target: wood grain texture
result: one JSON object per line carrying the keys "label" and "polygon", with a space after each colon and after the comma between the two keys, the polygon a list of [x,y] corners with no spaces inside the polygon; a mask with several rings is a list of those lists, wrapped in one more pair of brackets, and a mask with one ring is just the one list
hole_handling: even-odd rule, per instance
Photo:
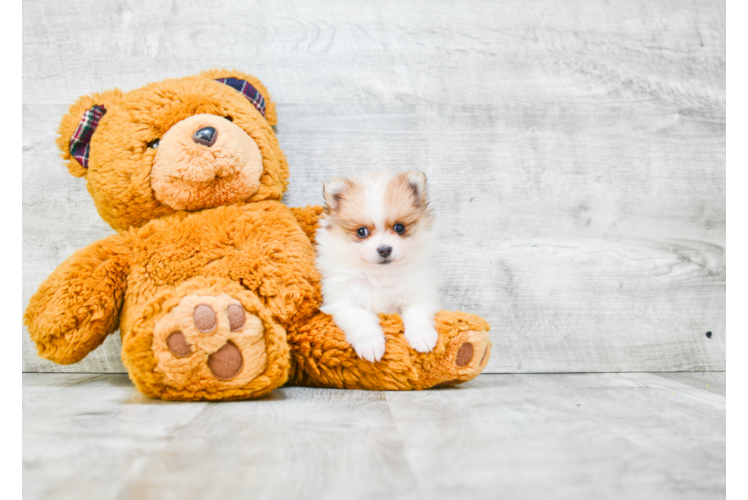
{"label": "wood grain texture", "polygon": [[725,397],[654,374],[637,374],[485,375],[458,387],[412,393],[282,388],[263,400],[229,403],[174,403],[151,400],[138,393],[124,375],[30,374],[23,375],[23,486],[25,499],[229,499],[252,498],[336,499],[340,498],[527,499],[717,499],[725,496]]}
{"label": "wood grain texture", "polygon": [[[369,168],[420,169],[427,174],[439,228],[440,264],[446,277],[444,307],[478,313],[491,322],[494,351],[487,372],[694,371],[725,370],[725,2],[629,1],[451,2],[445,0],[402,2],[259,3],[238,1],[153,3],[85,0],[71,6],[43,0],[23,2],[23,304],[45,277],[73,251],[112,232],[97,215],[83,182],[67,175],[53,143],[59,118],[79,95],[117,86],[125,91],[162,78],[192,74],[209,66],[235,67],[259,75],[278,103],[278,135],[292,170],[285,202],[293,206],[321,203],[321,183],[329,177]],[[24,330],[24,371],[124,372],[119,357],[119,340],[113,337],[81,363],[63,368],[40,359]]]}
{"label": "wood grain texture", "polygon": [[[748,8],[741,2],[727,1],[723,3],[725,21],[724,84],[722,91],[724,102],[724,130],[722,146],[722,157],[724,209],[724,232],[722,236],[725,249],[725,332],[726,336],[725,369],[748,371],[748,311],[748,212],[748,168],[748,143],[745,139],[748,128],[748,79],[748,44],[745,37],[745,20],[748,16]],[[740,491],[743,495],[748,494],[748,478],[740,478],[743,487]],[[748,447],[744,446],[745,452],[737,464],[748,464]],[[745,443],[748,439],[748,432],[740,438]]]}

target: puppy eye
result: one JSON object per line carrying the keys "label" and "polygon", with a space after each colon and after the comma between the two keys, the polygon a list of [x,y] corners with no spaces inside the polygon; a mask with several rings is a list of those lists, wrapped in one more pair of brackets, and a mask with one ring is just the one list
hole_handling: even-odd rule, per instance
{"label": "puppy eye", "polygon": [[369,233],[369,232],[368,228],[364,227],[359,227],[356,232],[357,236],[362,239],[368,237]]}
{"label": "puppy eye", "polygon": [[402,235],[405,231],[406,228],[405,227],[402,223],[396,223],[393,228],[396,233]]}
{"label": "puppy eye", "polygon": [[160,139],[155,139],[147,144],[147,147],[150,148],[154,149],[158,148],[160,141]]}

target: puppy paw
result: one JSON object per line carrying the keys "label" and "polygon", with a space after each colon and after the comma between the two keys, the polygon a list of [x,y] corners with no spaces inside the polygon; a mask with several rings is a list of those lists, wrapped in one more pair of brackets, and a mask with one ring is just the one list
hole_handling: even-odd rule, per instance
{"label": "puppy paw", "polygon": [[376,362],[381,360],[385,351],[385,337],[381,330],[372,331],[364,333],[359,331],[354,338],[348,340],[356,353],[359,357],[370,362]]}
{"label": "puppy paw", "polygon": [[405,328],[404,336],[412,348],[418,352],[425,353],[431,352],[436,345],[438,338],[438,334],[433,326],[422,326],[420,327]]}

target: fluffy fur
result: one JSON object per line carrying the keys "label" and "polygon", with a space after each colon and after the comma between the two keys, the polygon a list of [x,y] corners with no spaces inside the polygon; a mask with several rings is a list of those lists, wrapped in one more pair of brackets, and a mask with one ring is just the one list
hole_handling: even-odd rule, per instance
{"label": "fluffy fur", "polygon": [[385,351],[385,339],[377,314],[400,314],[404,322],[405,338],[417,352],[430,352],[436,344],[438,335],[434,327],[434,316],[439,308],[440,276],[433,262],[434,242],[432,214],[428,206],[425,174],[418,172],[395,173],[385,172],[369,172],[350,179],[337,178],[327,182],[324,191],[327,209],[317,234],[317,263],[322,276],[324,304],[321,310],[331,315],[359,356],[369,361],[380,361]]}
{"label": "fluffy fur", "polygon": [[[373,364],[358,358],[330,317],[319,311],[321,293],[313,243],[321,207],[289,208],[280,202],[287,185],[288,166],[271,126],[276,124],[275,106],[264,86],[254,77],[236,71],[212,70],[200,75],[162,81],[128,92],[115,90],[80,98],[61,122],[58,144],[72,176],[83,177],[100,214],[118,233],[80,249],[59,266],[31,297],[24,320],[41,356],[61,364],[77,363],[118,329],[122,337],[122,359],[132,381],[148,396],[177,400],[223,400],[259,397],[286,382],[323,387],[393,390],[421,389],[473,379],[484,369],[490,356],[489,326],[482,318],[461,312],[440,312],[436,317],[437,345],[430,353],[420,353],[408,347],[398,315],[381,316],[388,348],[381,362]],[[105,104],[107,111],[92,136],[87,170],[69,155],[69,142],[84,112],[94,104]],[[246,79],[262,93],[267,105],[264,118],[242,94],[214,79],[228,77]],[[213,126],[220,134],[208,151],[190,141],[196,127]],[[213,309],[212,326],[200,327],[196,319],[197,307]],[[162,139],[155,150],[154,139]]]}

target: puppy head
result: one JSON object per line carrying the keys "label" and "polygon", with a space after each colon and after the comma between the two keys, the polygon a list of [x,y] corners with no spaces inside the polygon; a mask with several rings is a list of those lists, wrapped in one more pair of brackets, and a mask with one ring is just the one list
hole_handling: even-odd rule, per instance
{"label": "puppy head", "polygon": [[335,238],[335,243],[348,249],[361,261],[371,264],[384,265],[418,257],[430,239],[432,218],[427,199],[426,177],[422,172],[412,171],[404,173],[371,172],[350,178],[334,178],[324,184],[324,196],[327,214],[322,224]]}

